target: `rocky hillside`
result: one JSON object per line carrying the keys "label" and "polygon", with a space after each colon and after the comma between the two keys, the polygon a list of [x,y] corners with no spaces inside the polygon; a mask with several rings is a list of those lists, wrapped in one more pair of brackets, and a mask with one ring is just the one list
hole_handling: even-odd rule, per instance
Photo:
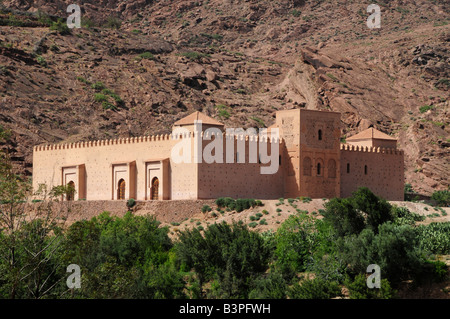
{"label": "rocky hillside", "polygon": [[0,124],[13,132],[5,145],[19,168],[29,176],[32,172],[32,146],[41,143],[53,143],[170,132],[172,123],[196,109],[205,112],[231,127],[270,126],[277,110],[304,107],[342,112],[342,136],[349,136],[372,125],[380,130],[397,138],[406,155],[406,178],[415,190],[428,194],[434,190],[449,188],[449,137],[450,35],[449,21],[450,4],[434,0],[404,1],[376,1],[382,7],[382,29],[369,29],[366,24],[368,5],[375,1],[227,0],[184,1],[118,0],[82,1],[82,27],[67,34],[62,28],[49,28],[60,17],[67,18],[66,7],[74,1],[4,0],[0,16]]}

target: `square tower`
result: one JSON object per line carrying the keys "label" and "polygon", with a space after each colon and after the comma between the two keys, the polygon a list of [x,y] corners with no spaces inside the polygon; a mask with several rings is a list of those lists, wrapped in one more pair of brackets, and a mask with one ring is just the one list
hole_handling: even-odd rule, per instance
{"label": "square tower", "polygon": [[287,165],[284,165],[285,183],[285,197],[307,196],[312,198],[335,197],[340,195],[340,113],[335,112],[300,109],[295,109],[277,112],[276,125],[279,129],[280,135],[285,141],[286,148],[282,156]]}

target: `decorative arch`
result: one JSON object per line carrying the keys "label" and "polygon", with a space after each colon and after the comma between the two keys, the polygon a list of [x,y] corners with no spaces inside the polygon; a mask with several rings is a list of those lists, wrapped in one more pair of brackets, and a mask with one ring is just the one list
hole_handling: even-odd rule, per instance
{"label": "decorative arch", "polygon": [[117,195],[117,199],[120,200],[124,200],[125,198],[126,187],[126,183],[124,179],[120,179],[118,183]]}
{"label": "decorative arch", "polygon": [[331,178],[336,178],[336,161],[334,159],[330,159],[328,162],[328,177]]}
{"label": "decorative arch", "polygon": [[323,169],[324,171],[324,167],[323,160],[319,158],[319,159],[316,160],[315,168],[316,170],[316,176],[324,176]]}

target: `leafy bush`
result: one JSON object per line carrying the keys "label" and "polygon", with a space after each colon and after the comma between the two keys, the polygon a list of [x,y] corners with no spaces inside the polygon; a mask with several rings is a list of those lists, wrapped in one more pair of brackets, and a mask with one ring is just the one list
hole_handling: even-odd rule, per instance
{"label": "leafy bush", "polygon": [[342,257],[349,266],[349,270],[358,273],[365,273],[368,265],[372,264],[376,264],[380,266],[382,274],[382,278],[386,278],[393,284],[397,284],[402,280],[407,280],[415,277],[418,273],[424,262],[421,252],[418,248],[418,240],[416,230],[408,225],[396,225],[390,222],[379,225],[378,235],[370,229],[365,229],[358,235],[349,236],[339,241],[339,249]]}
{"label": "leafy bush", "polygon": [[219,207],[223,208],[225,207],[230,209],[231,210],[235,210],[238,212],[248,209],[252,207],[261,206],[263,202],[252,199],[239,199],[235,200],[231,198],[227,197],[223,197],[221,198],[217,198],[215,202],[218,206]]}
{"label": "leafy bush", "polygon": [[210,55],[208,54],[201,53],[199,52],[191,51],[189,52],[185,52],[181,53],[181,56],[183,56],[191,60],[196,61],[194,60],[199,60],[204,57],[210,57]]}
{"label": "leafy bush", "polygon": [[345,284],[346,287],[349,291],[350,299],[390,299],[394,297],[396,293],[391,287],[389,281],[386,279],[381,279],[380,288],[368,288],[367,283],[366,275],[362,274],[358,274],[353,281],[347,280]]}
{"label": "leafy bush", "polygon": [[299,284],[294,285],[289,294],[291,299],[330,299],[341,295],[341,289],[338,283],[336,282],[324,280],[319,278],[313,279],[307,279],[303,281]]}
{"label": "leafy bush", "polygon": [[150,52],[145,52],[141,54],[139,54],[138,59],[144,59],[153,60],[155,59],[154,55]]}
{"label": "leafy bush", "polygon": [[39,55],[36,59],[37,62],[42,66],[46,67],[47,65],[47,63],[44,57],[40,56]]}
{"label": "leafy bush", "polygon": [[212,211],[212,209],[209,205],[205,205],[201,208],[201,212],[204,213]]}
{"label": "leafy bush", "polygon": [[168,231],[167,227],[161,228],[158,223],[153,217],[135,216],[128,212],[123,218],[112,217],[106,212],[90,220],[77,221],[68,228],[63,246],[64,250],[61,260],[63,264],[77,263],[82,268],[83,282],[81,289],[75,290],[75,297],[91,298],[180,298],[184,296],[183,290],[185,286],[182,275],[175,270],[173,261],[169,252],[172,247],[172,243],[167,235]]}
{"label": "leafy bush", "polygon": [[245,225],[234,223],[231,225],[224,223],[209,225],[204,232],[204,236],[196,229],[181,232],[176,250],[181,262],[194,269],[198,275],[200,287],[202,287],[205,280],[216,278],[218,285],[217,290],[217,296],[225,298],[235,297],[247,298],[250,287],[250,283],[267,269],[270,251],[261,235],[248,229]]}
{"label": "leafy bush", "polygon": [[386,201],[373,194],[368,188],[362,187],[353,193],[351,198],[333,198],[325,204],[325,210],[323,214],[326,221],[331,223],[337,232],[341,237],[353,234],[359,234],[365,228],[369,228],[376,233],[378,230],[378,226],[388,221],[392,221],[394,218],[391,211],[391,205]]}
{"label": "leafy bush", "polygon": [[425,105],[419,108],[420,113],[424,113],[434,108],[434,106],[430,105]]}
{"label": "leafy bush", "polygon": [[431,199],[436,201],[439,206],[450,206],[450,191],[448,190],[442,190],[440,191],[436,191],[432,194]]}
{"label": "leafy bush", "polygon": [[133,208],[131,207],[135,206],[136,203],[135,199],[131,198],[127,201],[127,207],[129,208]]}
{"label": "leafy bush", "polygon": [[421,225],[417,227],[418,235],[419,247],[425,251],[434,254],[450,254],[450,222],[440,223],[435,223],[435,222],[428,225]]}
{"label": "leafy bush", "polygon": [[99,81],[98,81],[91,85],[92,88],[97,91],[101,91],[101,90],[105,89],[105,87],[103,83]]}
{"label": "leafy bush", "polygon": [[252,289],[249,294],[249,299],[286,299],[287,291],[288,287],[286,282],[280,274],[271,272],[267,275],[264,275],[256,279],[252,284]]}
{"label": "leafy bush", "polygon": [[67,25],[67,24],[63,19],[59,18],[58,21],[52,23],[51,27],[50,25],[50,30],[54,30],[58,32],[58,33],[62,35],[66,35],[71,34],[71,30]]}
{"label": "leafy bush", "polygon": [[417,221],[421,221],[425,220],[425,216],[420,215],[416,213],[410,211],[405,207],[400,207],[393,205],[391,211],[394,218],[394,223],[398,225],[406,224],[410,225],[414,225]]}
{"label": "leafy bush", "polygon": [[103,102],[108,100],[107,96],[104,96],[106,95],[100,93],[96,93],[94,96],[95,103],[96,102]]}
{"label": "leafy bush", "polygon": [[287,219],[286,219],[276,233],[275,237],[274,266],[282,273],[285,278],[291,278],[296,273],[304,271],[317,244],[317,233],[315,230],[315,222],[313,218],[306,215],[292,215]]}
{"label": "leafy bush", "polygon": [[252,222],[248,224],[249,227],[254,228],[258,225],[256,222]]}
{"label": "leafy bush", "polygon": [[313,200],[309,197],[302,197],[302,202],[304,203],[308,203],[312,201]]}

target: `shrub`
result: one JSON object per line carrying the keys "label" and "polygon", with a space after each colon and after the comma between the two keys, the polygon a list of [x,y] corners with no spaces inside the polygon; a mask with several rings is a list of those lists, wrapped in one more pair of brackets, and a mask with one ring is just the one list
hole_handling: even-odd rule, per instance
{"label": "shrub", "polygon": [[47,63],[44,57],[40,56],[39,55],[36,59],[36,60],[41,66],[46,67],[47,65]]}
{"label": "shrub", "polygon": [[247,225],[252,228],[253,228],[257,226],[257,223],[256,222],[252,222]]}
{"label": "shrub", "polygon": [[127,201],[127,207],[129,208],[133,208],[131,207],[135,206],[136,203],[135,199],[131,198]]}
{"label": "shrub", "polygon": [[204,213],[212,211],[212,209],[209,205],[205,205],[201,208],[201,212]]}
{"label": "shrub", "polygon": [[292,215],[287,219],[286,219],[276,233],[275,238],[275,249],[274,253],[275,261],[275,266],[286,278],[290,278],[296,273],[304,271],[314,249],[316,244],[317,234],[315,231],[315,223],[312,217],[305,215]]}
{"label": "shrub", "polygon": [[430,105],[425,105],[419,108],[420,113],[424,113],[434,108],[434,106]]}
{"label": "shrub", "polygon": [[102,104],[103,109],[104,109],[107,110],[105,109],[117,110],[117,107],[113,104],[107,101],[103,101]]}
{"label": "shrub", "polygon": [[249,299],[286,299],[287,291],[288,287],[286,282],[280,274],[271,272],[267,275],[264,275],[256,279],[252,284],[252,289],[249,294]]}
{"label": "shrub", "polygon": [[247,298],[252,281],[258,277],[267,270],[270,251],[261,235],[248,229],[245,225],[234,223],[231,225],[224,223],[209,225],[202,236],[198,230],[188,230],[180,234],[178,246],[176,251],[181,263],[185,263],[188,268],[193,268],[197,274],[200,287],[202,287],[204,282],[208,281],[214,278],[217,280],[216,296],[223,298]]}
{"label": "shrub", "polygon": [[391,205],[386,201],[376,196],[367,188],[363,187],[354,192],[350,198],[333,198],[325,204],[325,211],[323,215],[326,221],[331,223],[335,229],[338,235],[342,237],[347,235],[358,234],[365,228],[369,228],[378,233],[378,226],[388,221],[392,221],[394,218],[391,211]]}
{"label": "shrub", "polygon": [[381,279],[380,288],[368,288],[367,283],[366,275],[362,274],[358,274],[353,281],[347,280],[345,285],[349,292],[350,299],[390,299],[394,297],[396,293],[391,287],[389,281],[386,279]]}
{"label": "shrub", "polygon": [[189,59],[195,61],[195,60],[199,60],[204,57],[210,57],[210,55],[208,54],[201,53],[193,51],[189,51],[191,52],[185,52],[181,53],[181,56],[187,57]]}
{"label": "shrub", "polygon": [[276,212],[281,212],[283,210],[279,208],[278,209],[277,207]]}
{"label": "shrub", "polygon": [[155,59],[154,55],[150,52],[145,52],[141,54],[139,54],[138,59],[144,59],[153,60]]}
{"label": "shrub", "polygon": [[307,279],[302,281],[301,284],[295,284],[289,293],[290,299],[330,299],[341,295],[341,288],[337,282],[324,280],[319,278],[313,279]]}
{"label": "shrub", "polygon": [[391,211],[394,218],[394,223],[398,225],[406,224],[413,225],[418,221],[422,221],[425,220],[425,216],[420,215],[416,213],[410,212],[407,208],[403,207],[400,207],[393,205]]}
{"label": "shrub", "polygon": [[428,225],[421,225],[417,227],[418,235],[419,247],[426,252],[433,254],[450,254],[450,222],[440,223],[435,223],[435,222]]}
{"label": "shrub", "polygon": [[349,266],[349,270],[358,273],[365,273],[367,266],[371,264],[375,264],[379,265],[382,271],[382,278],[387,278],[391,284],[398,284],[400,281],[415,278],[423,265],[423,261],[421,251],[417,248],[419,245],[416,230],[408,225],[396,225],[388,222],[379,226],[378,234],[376,234],[370,229],[365,229],[358,235],[351,236],[339,241],[339,250],[343,259]]}
{"label": "shrub", "polygon": [[111,28],[114,29],[120,29],[122,22],[117,18],[113,17],[109,17],[106,23],[105,22],[105,27]]}
{"label": "shrub", "polygon": [[106,95],[100,93],[96,93],[94,96],[95,103],[96,102],[103,102],[108,100],[107,96],[104,96]]}
{"label": "shrub", "polygon": [[432,194],[431,199],[436,201],[439,206],[449,206],[450,204],[450,191],[448,190],[443,190],[439,191],[436,191]]}
{"label": "shrub", "polygon": [[67,24],[63,19],[59,18],[55,23],[54,21],[50,27],[50,30],[54,30],[58,32],[58,33],[62,35],[66,35],[71,34],[71,30],[67,25]]}
{"label": "shrub", "polygon": [[295,17],[299,17],[301,15],[301,11],[296,9],[295,9],[291,11],[291,14]]}
{"label": "shrub", "polygon": [[264,209],[262,212],[263,214],[267,215],[270,213],[268,211]]}
{"label": "shrub", "polygon": [[92,88],[97,91],[101,91],[101,90],[105,89],[105,87],[103,83],[99,81],[98,81],[91,85]]}
{"label": "shrub", "polygon": [[267,221],[265,220],[267,219],[261,219],[259,223],[261,225],[268,225]]}
{"label": "shrub", "polygon": [[302,200],[303,203],[308,203],[312,201],[313,200],[309,197],[303,197]]}

